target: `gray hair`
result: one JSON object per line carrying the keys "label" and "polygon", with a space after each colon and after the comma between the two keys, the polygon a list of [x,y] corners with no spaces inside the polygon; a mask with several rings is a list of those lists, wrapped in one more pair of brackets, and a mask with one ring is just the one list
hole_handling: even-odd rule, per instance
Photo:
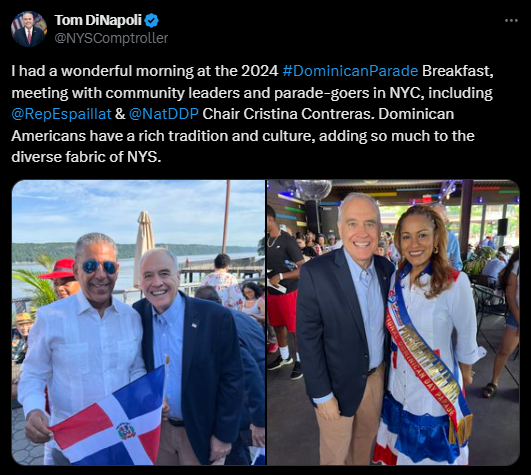
{"label": "gray hair", "polygon": [[428,203],[428,207],[429,207],[436,211],[436,208],[440,208],[442,212],[441,214],[443,221],[446,225],[449,221],[447,209],[445,205],[441,202],[431,202],[433,203]]}
{"label": "gray hair", "polygon": [[437,208],[441,208],[443,211],[445,218],[447,215],[447,209],[445,205],[441,202],[433,202],[427,204],[428,206],[434,209]]}
{"label": "gray hair", "polygon": [[221,304],[223,303],[216,290],[213,286],[201,286],[195,291],[194,297],[199,299],[211,301]]}
{"label": "gray hair", "polygon": [[84,251],[85,246],[95,244],[103,243],[112,245],[117,258],[118,252],[116,244],[113,239],[108,236],[104,234],[95,232],[86,234],[80,237],[76,243],[75,252],[75,260],[78,261]]}
{"label": "gray hair", "polygon": [[380,229],[382,225],[381,222],[381,217],[379,208],[378,204],[374,198],[369,195],[362,193],[354,192],[347,195],[340,205],[338,212],[338,224],[341,220],[341,216],[343,208],[347,203],[356,199],[363,199],[371,203],[375,207],[377,214],[377,222]]}
{"label": "gray hair", "polygon": [[141,268],[143,263],[147,257],[157,253],[162,253],[164,254],[171,259],[175,267],[177,273],[179,273],[179,266],[177,257],[172,252],[167,249],[163,248],[155,248],[147,251],[142,255],[140,259],[139,266]]}

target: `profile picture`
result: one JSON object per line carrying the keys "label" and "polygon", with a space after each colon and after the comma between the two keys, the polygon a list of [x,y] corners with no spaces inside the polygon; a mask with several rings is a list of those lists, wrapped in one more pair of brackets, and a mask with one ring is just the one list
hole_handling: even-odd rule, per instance
{"label": "profile picture", "polygon": [[13,38],[18,44],[24,47],[33,47],[38,45],[44,41],[47,33],[47,26],[46,22],[41,15],[36,12],[30,11],[24,11],[17,15],[12,22],[11,31]]}

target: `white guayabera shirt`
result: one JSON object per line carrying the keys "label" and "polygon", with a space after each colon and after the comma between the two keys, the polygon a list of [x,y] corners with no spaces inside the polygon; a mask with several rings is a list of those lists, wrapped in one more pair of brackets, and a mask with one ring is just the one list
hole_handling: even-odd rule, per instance
{"label": "white guayabera shirt", "polygon": [[45,387],[48,386],[51,411],[50,425],[57,424],[140,377],[146,373],[141,351],[142,329],[140,316],[133,308],[113,298],[111,306],[106,309],[102,319],[80,291],[75,295],[38,309],[36,321],[29,334],[29,348],[23,367],[19,385],[19,400],[24,408],[25,416],[35,408],[45,412]]}

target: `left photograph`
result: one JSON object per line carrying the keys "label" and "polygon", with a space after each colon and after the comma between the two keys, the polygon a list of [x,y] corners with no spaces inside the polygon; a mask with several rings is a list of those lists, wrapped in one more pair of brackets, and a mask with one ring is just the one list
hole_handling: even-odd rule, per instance
{"label": "left photograph", "polygon": [[21,465],[265,465],[265,391],[264,208],[265,182],[261,180],[22,180],[12,189],[12,458]]}

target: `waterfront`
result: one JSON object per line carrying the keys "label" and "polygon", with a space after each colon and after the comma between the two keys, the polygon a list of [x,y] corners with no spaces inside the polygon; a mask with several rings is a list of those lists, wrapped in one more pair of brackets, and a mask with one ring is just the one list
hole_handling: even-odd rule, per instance
{"label": "waterfront", "polygon": [[[134,259],[125,259],[119,261],[120,265],[120,272],[116,283],[115,290],[129,290],[133,288]],[[25,291],[31,286],[12,278],[12,299],[28,297]],[[211,260],[213,262],[216,256],[215,254],[212,255],[177,256],[181,267],[185,264],[187,258],[189,259],[192,269],[194,262]],[[40,265],[35,263],[27,264],[12,264],[12,265],[12,270],[19,269],[25,269],[46,272],[46,269]],[[263,258],[257,254],[245,253],[235,253],[230,256],[232,260],[244,258],[253,257],[257,260]],[[199,273],[193,274],[194,279],[193,282],[199,282]]]}

